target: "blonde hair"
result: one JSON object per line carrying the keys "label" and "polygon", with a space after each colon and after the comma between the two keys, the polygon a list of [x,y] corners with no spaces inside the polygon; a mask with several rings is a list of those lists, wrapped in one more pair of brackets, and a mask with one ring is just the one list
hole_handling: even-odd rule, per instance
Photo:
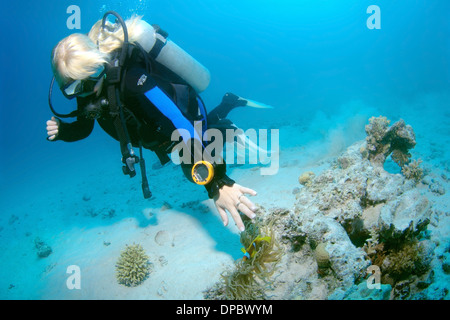
{"label": "blonde hair", "polygon": [[84,79],[95,73],[98,68],[109,60],[108,55],[99,51],[94,43],[86,35],[75,33],[61,40],[53,50],[52,55],[52,66],[56,79],[60,85],[71,80],[79,80]]}
{"label": "blonde hair", "polygon": [[[113,25],[107,21],[107,28],[101,29],[102,20],[98,20],[91,29],[88,35],[76,33],[65,38],[59,42],[52,52],[52,68],[55,75],[56,79],[60,86],[72,80],[80,80],[85,79],[96,72],[100,66],[110,61],[111,53],[117,49],[121,48],[123,43],[123,31],[120,25]],[[137,27],[140,22],[142,17],[134,16],[125,22],[128,30],[130,44],[138,41],[141,35],[141,29]]]}
{"label": "blonde hair", "polygon": [[[108,54],[122,47],[123,42],[124,38],[124,33],[122,28],[120,24],[111,24],[108,20],[106,23],[106,27],[102,30],[102,20],[99,20],[94,24],[89,33],[88,36],[93,42],[97,44],[100,51]],[[134,43],[138,41],[141,36],[141,30],[139,27],[142,17],[134,15],[129,19],[125,21],[128,33],[128,40],[130,43]]]}

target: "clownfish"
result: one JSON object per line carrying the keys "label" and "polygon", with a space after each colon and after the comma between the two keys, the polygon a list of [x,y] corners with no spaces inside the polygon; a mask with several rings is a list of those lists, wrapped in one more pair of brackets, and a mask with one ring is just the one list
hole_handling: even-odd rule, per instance
{"label": "clownfish", "polygon": [[244,253],[243,260],[246,261],[251,258],[253,258],[256,253],[256,244],[257,244],[263,241],[269,242],[271,241],[271,237],[268,236],[264,237],[259,236],[257,237],[256,237],[247,249],[243,248],[241,248],[241,251]]}

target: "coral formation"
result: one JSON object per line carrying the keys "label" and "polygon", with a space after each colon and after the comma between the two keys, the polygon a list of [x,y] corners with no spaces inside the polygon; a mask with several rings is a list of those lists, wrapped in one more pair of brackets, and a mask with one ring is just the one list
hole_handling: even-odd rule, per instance
{"label": "coral formation", "polygon": [[308,186],[311,184],[312,180],[313,179],[315,175],[313,172],[309,171],[305,172],[300,175],[298,180],[301,185]]}
{"label": "coral formation", "polygon": [[[275,269],[271,269],[270,286],[265,285],[254,273],[255,269],[241,260],[236,263],[234,271],[225,273],[221,282],[215,290],[209,291],[209,298],[324,299],[421,299],[428,297],[449,298],[448,286],[435,281],[436,274],[448,276],[450,260],[449,247],[431,239],[432,229],[448,221],[448,214],[433,209],[433,191],[431,186],[439,182],[428,174],[419,185],[416,181],[423,173],[419,167],[420,161],[409,162],[409,149],[415,146],[414,131],[401,120],[391,126],[386,117],[371,118],[366,128],[367,139],[354,144],[337,157],[329,161],[330,166],[325,168],[310,180],[304,179],[306,188],[300,188],[295,192],[296,202],[291,209],[270,209],[260,208],[259,213],[262,220],[276,216],[278,220],[273,224],[271,236],[285,253]],[[389,154],[403,169],[403,175],[388,173],[383,166]],[[248,234],[242,234],[242,243],[246,248],[262,231],[255,226],[248,225]],[[370,289],[367,285],[373,268],[381,271],[379,277],[381,290]]]}
{"label": "coral formation", "polygon": [[383,284],[389,284],[393,287],[400,282],[414,275],[417,276],[421,276],[429,270],[430,262],[425,253],[426,242],[419,242],[417,237],[412,236],[400,242],[382,242],[375,239],[370,239],[364,248],[373,265],[380,266],[382,276],[381,280]]}
{"label": "coral formation", "polygon": [[52,248],[47,244],[39,238],[37,237],[34,241],[35,247],[37,251],[37,254],[39,258],[45,258],[49,256],[52,252]]}
{"label": "coral formation", "polygon": [[[429,270],[423,249],[422,237],[427,228],[431,213],[429,200],[418,191],[415,183],[410,183],[402,176],[388,173],[380,165],[374,165],[360,152],[366,148],[364,141],[353,145],[337,158],[337,165],[319,174],[307,189],[301,189],[297,195],[296,215],[290,222],[288,236],[292,243],[292,250],[308,255],[312,252],[318,264],[318,271],[327,282],[329,292],[350,289],[365,278],[367,268],[372,264],[380,267],[383,274],[382,283],[391,285],[396,291],[395,286],[404,279],[418,279]],[[387,128],[387,121],[384,125],[378,124],[377,128]],[[318,259],[321,251],[324,255],[323,261]],[[327,273],[320,264],[329,266]],[[414,287],[416,282],[412,282],[409,286]]]}
{"label": "coral formation", "polygon": [[142,283],[148,276],[150,272],[150,264],[149,259],[141,245],[137,244],[131,245],[126,245],[126,247],[121,253],[116,265],[116,277],[119,283],[124,285],[133,287],[138,285]]}
{"label": "coral formation", "polygon": [[319,268],[328,268],[330,265],[330,257],[328,252],[326,249],[326,243],[320,243],[316,248],[314,254]]}
{"label": "coral formation", "polygon": [[[417,241],[413,241],[405,244],[399,248],[391,250],[382,263],[381,266],[382,273],[387,275],[397,282],[407,278],[412,274],[420,274],[428,269],[427,265],[424,262],[423,250]],[[384,282],[389,284],[389,279]]]}
{"label": "coral formation", "polygon": [[408,163],[411,156],[408,150],[415,147],[416,144],[414,131],[410,125],[406,125],[403,119],[398,121],[389,128],[390,121],[385,117],[381,116],[379,117],[373,117],[369,119],[369,123],[365,128],[367,135],[366,139],[368,155],[370,161],[377,164],[383,164],[388,156],[392,154],[391,159],[401,167]]}
{"label": "coral formation", "polygon": [[411,179],[415,181],[415,182],[419,182],[423,177],[424,176],[424,172],[420,165],[423,162],[419,159],[420,160],[415,160],[408,164],[403,166],[402,170],[402,174],[408,179]]}

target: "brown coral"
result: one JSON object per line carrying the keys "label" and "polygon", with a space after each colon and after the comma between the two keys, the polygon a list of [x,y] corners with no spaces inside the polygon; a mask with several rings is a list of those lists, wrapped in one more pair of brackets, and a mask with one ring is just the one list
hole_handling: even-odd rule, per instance
{"label": "brown coral", "polygon": [[394,245],[390,245],[383,242],[378,242],[377,238],[373,238],[368,240],[364,248],[373,265],[376,265],[380,267],[383,275],[382,278],[382,282],[394,285],[398,282],[407,278],[414,274],[423,274],[429,267],[424,255],[424,250],[420,243],[417,239],[410,239],[404,242]]}
{"label": "brown coral", "polygon": [[423,162],[419,159],[420,160],[415,160],[413,161],[409,164],[405,165],[402,169],[402,173],[407,179],[411,179],[413,180],[417,183],[418,182],[423,178],[424,172],[420,165]]}
{"label": "brown coral", "polygon": [[368,136],[368,140],[370,139],[371,144],[375,146],[376,148],[376,143],[381,143],[389,126],[390,122],[391,121],[386,118],[388,117],[380,116],[378,117],[371,117],[369,120],[369,124],[365,126],[365,130]]}
{"label": "brown coral", "polygon": [[415,147],[416,142],[414,132],[411,126],[405,124],[404,120],[401,119],[389,127],[390,121],[385,117],[382,116],[378,117],[373,117],[369,119],[369,123],[365,128],[367,135],[366,140],[369,159],[374,163],[383,164],[387,157],[392,154],[392,160],[398,164],[401,167],[408,163],[411,156],[409,150]]}

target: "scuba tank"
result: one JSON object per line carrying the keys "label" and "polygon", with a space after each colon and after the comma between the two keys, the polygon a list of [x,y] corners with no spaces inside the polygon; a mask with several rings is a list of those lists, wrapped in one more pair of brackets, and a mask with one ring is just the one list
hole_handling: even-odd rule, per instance
{"label": "scuba tank", "polygon": [[167,33],[163,32],[144,21],[142,19],[136,29],[135,34],[138,42],[145,50],[145,51],[150,53],[156,61],[162,64],[180,77],[193,87],[197,93],[204,91],[208,86],[210,82],[210,74],[207,68],[206,68],[167,37]]}
{"label": "scuba tank", "polygon": [[[145,162],[143,158],[142,143],[139,144],[140,158],[135,154],[129,136],[124,111],[124,107],[120,98],[120,90],[125,63],[128,57],[130,43],[129,43],[127,27],[123,19],[115,11],[107,11],[103,17],[101,28],[107,28],[106,20],[109,15],[115,16],[123,31],[123,42],[121,51],[114,63],[107,68],[105,82],[107,98],[95,98],[88,102],[82,112],[84,117],[93,118],[99,118],[104,112],[108,112],[114,118],[113,123],[120,142],[123,165],[122,169],[123,173],[133,178],[136,174],[135,165],[140,164],[142,180],[142,191],[146,199],[152,197],[146,174]],[[173,72],[185,81],[198,93],[206,89],[210,81],[210,75],[208,70],[187,53],[167,38],[167,34],[155,26],[155,28],[141,20],[133,36],[141,47],[155,60]],[[49,89],[48,102],[51,110],[57,117],[64,118],[78,117],[81,113],[78,109],[68,114],[61,114],[56,112],[52,104],[52,93],[55,76],[53,76]],[[204,108],[203,102],[198,97],[201,112]],[[163,98],[170,99],[164,95]],[[157,92],[162,92],[159,88]]]}

